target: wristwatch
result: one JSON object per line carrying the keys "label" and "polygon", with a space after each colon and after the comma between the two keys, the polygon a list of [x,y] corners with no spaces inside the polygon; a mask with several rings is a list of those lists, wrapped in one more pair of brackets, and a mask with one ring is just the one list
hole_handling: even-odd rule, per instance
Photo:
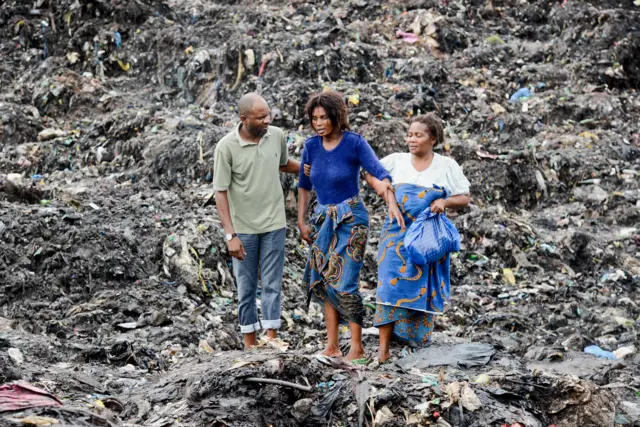
{"label": "wristwatch", "polygon": [[226,241],[228,242],[232,240],[237,237],[237,234],[235,233],[231,234],[226,234],[225,237]]}

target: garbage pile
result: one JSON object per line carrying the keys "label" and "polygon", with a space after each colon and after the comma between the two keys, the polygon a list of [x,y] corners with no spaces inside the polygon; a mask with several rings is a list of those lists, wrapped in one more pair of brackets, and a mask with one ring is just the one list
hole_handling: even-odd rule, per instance
{"label": "garbage pile", "polygon": [[[640,6],[637,1],[390,1],[374,0],[265,2],[176,0],[160,2],[134,0],[6,0],[0,6],[0,290],[0,415],[3,425],[155,425],[510,426],[640,426],[640,184]],[[291,155],[298,158],[310,129],[302,111],[309,94],[329,89],[343,92],[354,130],[364,135],[380,156],[406,151],[405,136],[410,116],[436,110],[446,123],[446,143],[436,149],[460,162],[472,185],[472,207],[450,215],[463,236],[461,251],[452,259],[452,299],[437,323],[434,344],[423,350],[393,346],[397,363],[360,367],[316,356],[325,339],[322,310],[313,304],[307,311],[302,275],[306,252],[295,227],[296,179],[282,176],[289,215],[282,335],[250,352],[241,352],[234,282],[212,194],[214,144],[237,122],[235,102],[244,92],[259,91],[271,105],[274,123],[287,131]],[[361,281],[367,307],[375,305],[377,237],[386,213],[370,189],[362,191],[372,213],[372,229]],[[364,329],[365,349],[373,358],[377,343],[376,328]]]}

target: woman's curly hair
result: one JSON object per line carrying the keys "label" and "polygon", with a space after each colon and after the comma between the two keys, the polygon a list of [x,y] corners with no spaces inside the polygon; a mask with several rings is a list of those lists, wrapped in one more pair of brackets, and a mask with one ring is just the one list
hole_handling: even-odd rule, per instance
{"label": "woman's curly hair", "polygon": [[334,128],[337,128],[341,131],[350,130],[348,119],[347,107],[342,95],[337,92],[322,92],[312,96],[308,101],[305,108],[307,114],[310,122],[313,127],[313,122],[312,118],[314,109],[320,106],[324,108]]}
{"label": "woman's curly hair", "polygon": [[443,125],[441,120],[435,113],[431,112],[426,114],[414,117],[411,121],[411,123],[420,123],[425,125],[430,135],[432,135],[436,140],[434,146],[440,144],[444,143],[444,130]]}

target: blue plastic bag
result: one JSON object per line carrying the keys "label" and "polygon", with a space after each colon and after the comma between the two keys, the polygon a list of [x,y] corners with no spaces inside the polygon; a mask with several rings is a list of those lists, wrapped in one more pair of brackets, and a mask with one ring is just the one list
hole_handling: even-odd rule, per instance
{"label": "blue plastic bag", "polygon": [[443,258],[447,253],[460,251],[460,236],[454,224],[447,218],[445,214],[438,214],[432,213],[428,207],[418,217],[409,228],[406,233],[404,240],[404,245],[413,263],[419,265],[426,265],[434,263]]}
{"label": "blue plastic bag", "polygon": [[619,360],[617,356],[612,352],[606,351],[595,345],[587,346],[584,350],[585,353],[593,355],[599,358],[607,359],[612,360]]}
{"label": "blue plastic bag", "polygon": [[521,88],[513,94],[510,98],[510,102],[515,103],[523,99],[531,97],[532,95],[531,91],[527,88]]}

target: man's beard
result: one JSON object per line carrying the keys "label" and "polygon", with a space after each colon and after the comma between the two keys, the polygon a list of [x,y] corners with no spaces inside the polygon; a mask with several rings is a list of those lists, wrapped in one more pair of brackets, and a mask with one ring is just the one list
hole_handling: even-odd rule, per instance
{"label": "man's beard", "polygon": [[268,127],[248,127],[249,132],[253,135],[258,137],[262,137],[263,136],[267,133]]}

